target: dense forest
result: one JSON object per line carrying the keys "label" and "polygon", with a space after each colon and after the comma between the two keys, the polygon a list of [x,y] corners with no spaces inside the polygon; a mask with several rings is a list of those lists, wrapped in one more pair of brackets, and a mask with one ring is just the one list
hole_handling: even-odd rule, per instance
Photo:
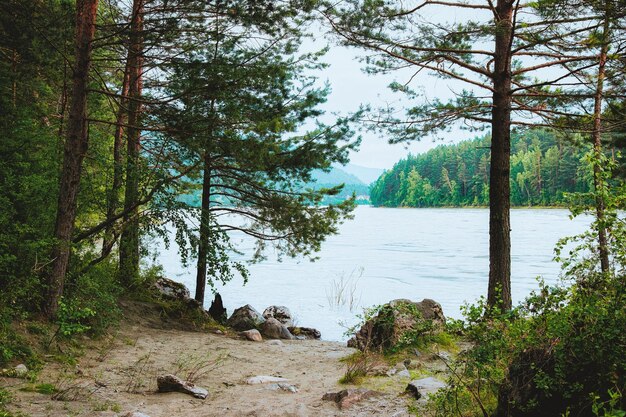
{"label": "dense forest", "polygon": [[[394,207],[485,206],[489,204],[489,163],[490,136],[486,136],[452,145],[441,145],[421,155],[411,155],[395,164],[393,168],[382,175],[371,187],[370,192],[372,204],[377,206]],[[560,139],[556,133],[544,130],[526,130],[513,133],[511,142],[510,201],[513,206],[563,206],[567,204],[566,194],[589,192],[593,183],[584,157],[588,145],[572,143],[572,139]]]}

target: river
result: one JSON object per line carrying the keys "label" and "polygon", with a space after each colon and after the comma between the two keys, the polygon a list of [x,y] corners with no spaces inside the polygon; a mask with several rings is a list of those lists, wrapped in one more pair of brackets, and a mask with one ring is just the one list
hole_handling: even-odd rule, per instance
{"label": "river", "polygon": [[[300,326],[318,328],[325,340],[343,340],[346,327],[357,322],[356,315],[365,307],[384,303],[396,298],[406,298],[417,301],[429,297],[441,303],[447,316],[461,318],[460,305],[471,302],[486,294],[488,277],[488,209],[401,209],[358,206],[354,219],[343,224],[338,235],[328,237],[316,262],[287,258],[280,262],[271,254],[266,261],[250,266],[250,280],[244,287],[240,278],[218,288],[229,314],[239,306],[250,304],[261,312],[269,305],[284,305],[289,307]],[[536,277],[541,276],[550,284],[558,281],[560,266],[552,260],[557,239],[582,232],[588,227],[589,218],[580,217],[570,221],[568,211],[560,209],[513,209],[511,216],[512,240],[512,293],[515,304],[537,287]],[[161,248],[159,257],[167,276],[187,285],[193,293],[195,286],[195,270],[181,266],[176,246]],[[237,247],[245,250],[252,247],[251,239],[234,236]],[[206,297],[209,306],[212,298],[210,292]]]}

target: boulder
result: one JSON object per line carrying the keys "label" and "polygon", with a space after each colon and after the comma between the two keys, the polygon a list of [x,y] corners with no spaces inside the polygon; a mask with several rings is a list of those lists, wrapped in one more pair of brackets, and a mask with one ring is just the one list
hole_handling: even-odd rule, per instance
{"label": "boulder", "polygon": [[261,326],[265,321],[265,320],[258,311],[248,304],[235,310],[231,316],[227,321],[226,324],[236,330],[243,331],[249,330],[254,328],[259,330]]}
{"label": "boulder", "polygon": [[167,278],[161,277],[152,285],[162,297],[171,299],[180,300],[185,300],[191,299],[190,292],[185,285],[169,279]]}
{"label": "boulder", "polygon": [[289,340],[294,338],[292,334],[289,332],[288,328],[276,319],[270,317],[265,320],[261,325],[261,333],[266,337],[272,339],[287,339]]}
{"label": "boulder", "polygon": [[291,326],[293,327],[288,327],[289,332],[297,338],[305,339],[318,340],[321,338],[321,333],[317,329],[304,327],[295,327]]}
{"label": "boulder", "polygon": [[293,318],[291,312],[287,307],[283,306],[270,306],[265,309],[262,316],[266,319],[270,318],[274,318],[287,327],[291,327],[294,326]]}
{"label": "boulder", "polygon": [[206,389],[196,386],[192,383],[183,380],[172,374],[168,374],[157,377],[158,392],[179,392],[191,395],[200,399],[206,399],[208,392]]}
{"label": "boulder", "polygon": [[380,393],[378,392],[362,388],[356,389],[348,389],[333,393],[327,393],[323,395],[322,400],[334,401],[338,406],[342,410],[350,407],[356,403],[369,398],[380,395]]}
{"label": "boulder", "polygon": [[244,337],[248,340],[257,342],[261,342],[264,340],[263,339],[259,331],[255,329],[251,329],[251,330],[244,331],[239,334]]}
{"label": "boulder", "polygon": [[348,346],[362,350],[384,350],[395,346],[409,335],[413,337],[436,331],[442,328],[445,323],[445,317],[440,304],[430,299],[425,299],[419,303],[404,299],[398,299],[382,306],[377,315],[366,322],[348,342]]}
{"label": "boulder", "polygon": [[216,293],[214,298],[208,311],[210,316],[219,323],[225,323],[227,319],[227,310],[224,308],[221,296],[219,293]]}
{"label": "boulder", "polygon": [[409,383],[406,388],[407,392],[411,393],[415,399],[419,399],[427,395],[435,392],[441,389],[447,387],[445,383],[439,380],[432,377],[428,377],[417,380],[414,380]]}

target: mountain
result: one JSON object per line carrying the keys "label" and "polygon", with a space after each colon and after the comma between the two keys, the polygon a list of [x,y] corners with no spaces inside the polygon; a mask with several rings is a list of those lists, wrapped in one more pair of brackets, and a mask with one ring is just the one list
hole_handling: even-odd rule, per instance
{"label": "mountain", "polygon": [[375,181],[382,175],[385,170],[380,168],[374,168],[361,166],[349,163],[345,166],[335,166],[338,168],[360,179],[364,183],[368,185]]}
{"label": "mountain", "polygon": [[342,189],[341,193],[336,196],[328,197],[322,202],[325,204],[337,203],[351,197],[353,194],[357,196],[357,204],[369,204],[369,186],[356,176],[347,172],[343,169],[335,166],[328,172],[318,170],[314,171],[312,176],[315,182],[306,185],[317,189],[322,188],[329,188],[337,185],[344,184],[344,188]]}

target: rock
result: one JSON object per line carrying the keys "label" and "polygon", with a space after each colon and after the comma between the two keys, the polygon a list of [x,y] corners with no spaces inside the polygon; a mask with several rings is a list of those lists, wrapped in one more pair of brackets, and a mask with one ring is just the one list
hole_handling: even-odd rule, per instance
{"label": "rock", "polygon": [[240,334],[248,340],[257,342],[261,342],[264,340],[263,339],[259,331],[255,329],[251,329],[251,330],[244,331],[240,333]]}
{"label": "rock", "polygon": [[406,391],[412,394],[415,399],[419,399],[428,394],[434,393],[440,389],[445,388],[447,385],[443,382],[439,380],[432,377],[428,377],[417,380],[412,380],[407,386]]}
{"label": "rock", "polygon": [[274,339],[276,340],[270,340],[266,342],[267,345],[276,346],[284,346],[284,343],[280,340]]}
{"label": "rock", "polygon": [[290,340],[294,338],[292,334],[289,332],[288,328],[276,319],[269,316],[261,326],[261,332],[265,337],[273,339],[285,339]]}
{"label": "rock", "polygon": [[391,376],[396,375],[403,377],[409,377],[410,379],[410,374],[405,365],[403,362],[399,362],[401,363],[398,363],[392,368],[387,371],[387,376]]}
{"label": "rock", "polygon": [[260,329],[261,325],[265,322],[265,320],[258,311],[248,304],[235,310],[231,316],[227,321],[227,325],[235,329],[240,331],[244,331],[255,328],[256,329]]}
{"label": "rock", "polygon": [[288,382],[289,380],[285,378],[271,376],[259,375],[260,376],[251,377],[246,380],[246,384],[251,385],[270,383],[279,383]]}
{"label": "rock", "polygon": [[130,412],[124,415],[123,417],[151,417],[143,413],[135,411],[136,412]]}
{"label": "rock", "polygon": [[208,311],[210,316],[216,321],[223,324],[227,321],[227,310],[224,308],[221,296],[219,293],[216,293],[214,298]]}
{"label": "rock", "polygon": [[408,333],[414,334],[434,332],[443,327],[445,320],[441,306],[435,301],[428,299],[418,302],[402,299],[398,299],[384,305],[376,316],[366,322],[348,342],[348,346],[362,350],[384,350],[395,346]]}
{"label": "rock", "polygon": [[288,327],[288,329],[292,335],[296,336],[297,338],[301,337],[304,339],[319,340],[321,337],[321,333],[317,329],[304,327],[297,327],[291,326],[293,327]]}
{"label": "rock", "polygon": [[204,399],[208,396],[208,392],[206,389],[196,386],[190,382],[184,381],[172,374],[168,374],[157,377],[158,392],[179,392],[191,395],[200,399]]}
{"label": "rock", "polygon": [[263,315],[264,319],[273,318],[277,320],[284,325],[290,327],[294,326],[292,314],[288,308],[284,306],[270,306],[264,310]]}
{"label": "rock", "polygon": [[411,378],[410,372],[406,369],[400,371],[396,374],[398,377],[407,378]]}
{"label": "rock", "polygon": [[191,299],[190,292],[185,285],[174,281],[167,278],[161,277],[152,286],[158,291],[160,295],[166,298],[180,300],[187,300]]}
{"label": "rock", "polygon": [[24,364],[20,364],[16,366],[13,368],[15,376],[19,377],[23,377],[26,376],[29,370],[28,369]]}
{"label": "rock", "polygon": [[268,386],[268,389],[275,390],[281,390],[287,392],[293,393],[297,393],[298,392],[298,388],[294,385],[286,383],[282,383],[272,384]]}
{"label": "rock", "polygon": [[322,400],[334,401],[338,406],[342,410],[350,407],[356,403],[369,398],[380,395],[378,392],[362,388],[356,389],[348,389],[344,390],[334,393],[326,393],[322,398]]}

